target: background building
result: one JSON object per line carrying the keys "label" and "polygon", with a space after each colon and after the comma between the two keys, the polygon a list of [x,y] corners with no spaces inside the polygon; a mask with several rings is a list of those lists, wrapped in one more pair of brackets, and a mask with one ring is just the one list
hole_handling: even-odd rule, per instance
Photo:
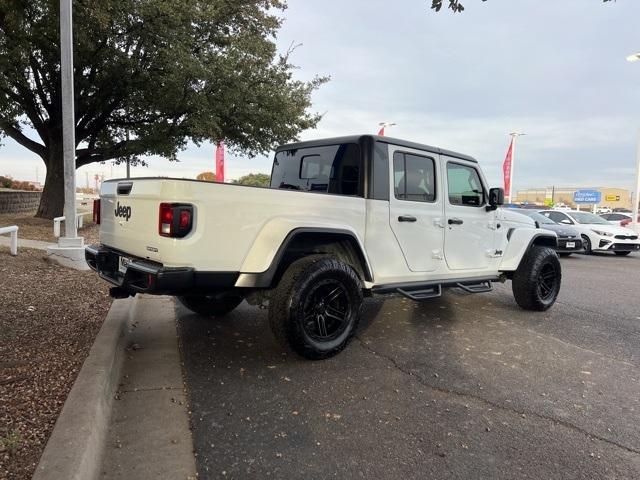
{"label": "background building", "polygon": [[630,191],[626,189],[607,187],[577,187],[573,188],[565,187],[546,187],[544,188],[536,188],[523,190],[519,190],[514,200],[514,203],[525,203],[543,205],[548,202],[552,201],[556,204],[563,203],[567,205],[574,206],[573,197],[575,191],[585,189],[601,191],[602,199],[600,206],[606,206],[612,208],[622,208],[631,209],[632,203],[631,195]]}

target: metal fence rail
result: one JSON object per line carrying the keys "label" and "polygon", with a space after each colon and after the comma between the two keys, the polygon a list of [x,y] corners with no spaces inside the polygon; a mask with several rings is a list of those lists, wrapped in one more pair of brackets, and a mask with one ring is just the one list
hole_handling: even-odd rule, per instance
{"label": "metal fence rail", "polygon": [[14,225],[15,226],[0,227],[0,235],[6,234],[10,234],[11,238],[10,249],[11,255],[17,255],[18,239],[18,233],[19,227]]}

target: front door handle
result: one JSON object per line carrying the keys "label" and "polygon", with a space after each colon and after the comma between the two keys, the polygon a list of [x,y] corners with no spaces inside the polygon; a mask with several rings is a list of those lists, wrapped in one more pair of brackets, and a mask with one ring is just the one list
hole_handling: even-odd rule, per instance
{"label": "front door handle", "polygon": [[461,225],[463,224],[463,220],[458,218],[449,218],[448,220],[448,224],[451,225]]}
{"label": "front door handle", "polygon": [[416,222],[417,220],[417,218],[413,216],[407,215],[402,215],[398,217],[398,221],[401,222]]}

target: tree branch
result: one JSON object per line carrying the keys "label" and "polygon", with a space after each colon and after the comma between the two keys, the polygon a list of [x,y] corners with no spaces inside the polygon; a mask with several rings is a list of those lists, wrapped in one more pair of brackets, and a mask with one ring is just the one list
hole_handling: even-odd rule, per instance
{"label": "tree branch", "polygon": [[8,136],[21,145],[35,153],[46,161],[46,155],[47,151],[45,146],[29,138],[22,133],[19,128],[4,119],[0,118],[0,129]]}

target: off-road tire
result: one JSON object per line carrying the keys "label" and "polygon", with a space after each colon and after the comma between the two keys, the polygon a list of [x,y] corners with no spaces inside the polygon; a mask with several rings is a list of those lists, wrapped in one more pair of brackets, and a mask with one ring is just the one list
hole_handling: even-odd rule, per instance
{"label": "off-road tire", "polygon": [[532,246],[525,254],[513,276],[512,283],[512,290],[516,301],[520,307],[527,310],[544,311],[551,307],[555,302],[560,289],[561,281],[561,267],[557,254],[552,248],[540,246]]}
{"label": "off-road tire", "polygon": [[206,317],[221,317],[229,313],[237,307],[243,301],[243,297],[229,292],[211,295],[190,295],[177,297],[180,303],[193,312]]}
{"label": "off-road tire", "polygon": [[[324,255],[311,255],[295,261],[287,268],[270,298],[268,317],[271,330],[280,344],[305,358],[315,360],[324,359],[334,356],[346,347],[355,333],[360,317],[363,297],[361,280],[352,267],[332,257]],[[337,297],[330,306],[329,297],[336,296],[335,292],[323,298],[324,290],[330,293],[337,289]],[[344,316],[342,322],[335,321],[336,316],[330,316],[337,311]],[[328,334],[333,325],[335,332]]]}
{"label": "off-road tire", "polygon": [[625,256],[630,254],[632,252],[628,251],[615,251],[614,253],[619,256]]}
{"label": "off-road tire", "polygon": [[583,245],[583,253],[588,255],[592,253],[592,247],[591,242],[588,236],[586,235],[582,235]]}

